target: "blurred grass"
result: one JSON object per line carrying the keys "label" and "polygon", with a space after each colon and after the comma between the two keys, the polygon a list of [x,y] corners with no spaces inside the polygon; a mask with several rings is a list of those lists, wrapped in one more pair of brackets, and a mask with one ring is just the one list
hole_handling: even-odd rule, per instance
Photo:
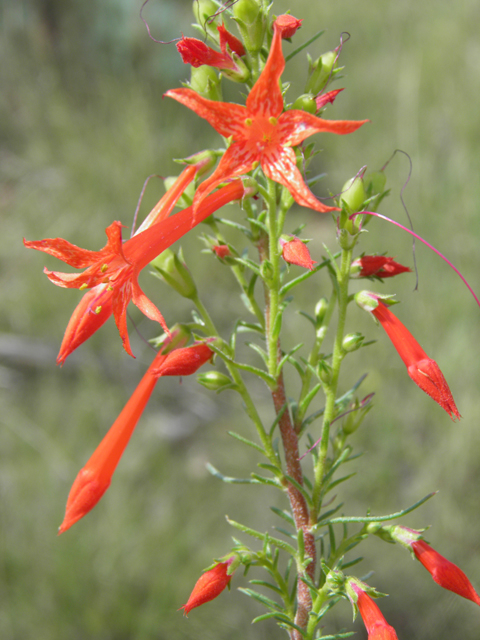
{"label": "blurred grass", "polygon": [[[4,0],[0,8],[0,211],[2,216],[0,338],[0,547],[0,637],[6,640],[210,638],[265,638],[280,635],[272,624],[248,625],[261,611],[234,588],[248,581],[234,577],[233,592],[192,613],[187,622],[177,612],[202,569],[229,549],[232,532],[223,520],[223,514],[265,531],[275,522],[261,504],[284,504],[266,489],[222,485],[205,472],[207,459],[227,475],[246,475],[252,468],[252,453],[233,442],[226,430],[249,434],[240,406],[229,394],[217,397],[197,389],[193,380],[162,380],[100,506],[59,540],[55,534],[73,478],[123,406],[151,359],[149,350],[131,329],[135,362],[123,353],[115,326],[110,322],[59,369],[54,366],[56,351],[79,294],[52,286],[40,272],[44,263],[52,267],[56,261],[23,249],[21,238],[64,237],[82,246],[97,248],[104,244],[104,228],[115,218],[129,225],[145,176],[179,172],[173,160],[220,141],[198,118],[161,97],[168,86],[176,86],[189,75],[172,46],[157,45],[148,39],[138,15],[140,4],[124,0],[66,3]],[[364,164],[379,169],[397,147],[411,154],[415,170],[404,196],[417,230],[454,261],[478,291],[479,114],[478,109],[480,48],[476,34],[480,10],[477,2],[355,2],[315,3],[297,0],[292,12],[306,19],[296,43],[327,27],[312,56],[337,46],[342,30],[352,34],[342,53],[345,90],[328,113],[330,118],[371,119],[371,123],[350,137],[322,137],[318,169],[329,173],[324,189],[335,191]],[[476,418],[479,412],[478,310],[455,274],[422,246],[416,246],[421,290],[413,292],[413,277],[381,285],[381,291],[396,292],[402,304],[395,309],[429,354],[440,363],[464,419],[453,425],[438,407],[411,384],[396,353],[381,332],[359,312],[350,314],[350,330],[361,330],[378,344],[351,356],[344,389],[366,369],[365,393],[376,390],[375,408],[353,441],[366,452],[356,465],[359,474],[347,491],[345,511],[359,515],[371,506],[373,513],[397,511],[435,489],[440,495],[403,523],[418,527],[432,524],[427,538],[442,553],[465,569],[476,586],[480,586],[478,493],[480,444]],[[357,568],[357,576],[375,569],[371,584],[392,595],[380,606],[401,637],[413,640],[479,639],[478,612],[472,604],[437,588],[425,571],[402,551],[375,540],[365,543],[365,562]],[[198,250],[194,237],[181,242],[203,292],[225,333],[239,309],[227,272]],[[151,2],[145,14],[158,40],[191,33],[190,2]],[[361,249],[391,254],[411,265],[410,238],[380,221],[370,226]],[[319,259],[322,241],[335,244],[331,220],[298,209],[291,214],[291,230],[306,219],[313,257]],[[141,282],[158,303],[169,324],[189,317],[189,306],[146,275]],[[397,155],[387,171],[392,194],[381,211],[404,222],[405,218],[398,195],[408,172],[407,159]],[[319,297],[329,291],[326,277],[298,289],[299,300],[310,313]],[[303,53],[288,65],[285,77],[293,80],[289,96],[302,91],[306,74]],[[286,319],[287,340],[294,344],[305,325],[293,312]],[[340,604],[329,631],[351,623],[349,606]],[[150,338],[155,331],[133,307],[130,312],[141,333]],[[141,208],[145,213],[163,191],[152,182]],[[276,14],[286,10],[288,3],[277,2]],[[270,405],[258,395],[266,416]]]}

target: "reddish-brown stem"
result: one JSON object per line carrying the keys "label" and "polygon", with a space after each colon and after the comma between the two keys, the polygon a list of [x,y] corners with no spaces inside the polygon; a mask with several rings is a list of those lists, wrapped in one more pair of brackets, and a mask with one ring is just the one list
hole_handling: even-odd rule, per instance
{"label": "reddish-brown stem", "polygon": [[[303,486],[303,474],[299,459],[298,436],[294,428],[289,411],[285,406],[287,401],[283,376],[281,372],[277,378],[277,383],[272,395],[276,415],[281,414],[278,424],[282,440],[287,475],[294,479],[298,484]],[[307,575],[314,581],[316,562],[316,551],[314,535],[310,531],[309,510],[304,497],[295,485],[285,480],[285,487],[289,500],[297,532],[303,530],[305,555],[312,559],[306,570]],[[297,610],[295,618],[295,624],[302,628],[306,627],[312,606],[312,602],[309,589],[305,583],[299,578],[297,588]],[[265,235],[258,243],[259,254],[261,262],[268,257],[268,239]],[[268,286],[265,290],[265,304],[266,326],[268,333],[270,326],[270,298]],[[301,640],[301,634],[295,630],[291,634],[292,640]],[[282,357],[279,341],[277,351],[277,363]]]}
{"label": "reddish-brown stem", "polygon": [[[298,489],[289,482],[286,487],[297,531],[303,530],[305,549],[306,556],[312,559],[306,570],[309,577],[314,580],[316,561],[316,551],[314,535],[310,531],[309,513],[305,499]],[[298,436],[294,429],[288,410],[284,410],[279,421],[279,429],[281,434],[284,451],[287,474],[303,486],[303,475],[299,460]],[[312,603],[309,589],[303,581],[299,580],[297,588],[298,605],[295,622],[299,627],[303,628],[307,625]],[[281,373],[277,381],[277,388],[272,393],[275,410],[278,415],[286,403],[286,397],[283,376]]]}

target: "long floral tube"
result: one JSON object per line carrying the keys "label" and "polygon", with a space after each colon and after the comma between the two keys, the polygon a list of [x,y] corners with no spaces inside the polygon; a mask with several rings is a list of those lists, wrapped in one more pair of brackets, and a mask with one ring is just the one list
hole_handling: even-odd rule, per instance
{"label": "long floral tube", "polygon": [[[187,347],[180,347],[165,355],[162,350],[158,353],[139,384],[116,420],[86,464],[76,477],[68,497],[65,516],[59,530],[60,535],[85,515],[97,504],[110,485],[112,476],[143,412],[159,377],[166,376],[181,376],[193,374],[212,357],[213,352],[204,342]],[[183,338],[179,344],[186,343]]]}
{"label": "long floral tube", "polygon": [[[139,233],[123,243],[121,235],[122,224],[117,221],[111,224],[106,231],[108,239],[107,245],[101,251],[91,251],[82,249],[60,238],[48,239],[37,241],[24,241],[25,246],[48,253],[62,260],[73,267],[86,269],[82,274],[63,273],[43,269],[51,281],[61,287],[85,289],[107,284],[104,302],[109,313],[110,304],[125,350],[132,356],[127,328],[126,311],[130,299],[149,318],[159,322],[168,333],[167,326],[162,315],[155,305],[147,298],[139,286],[137,279],[141,270],[163,251],[222,206],[234,200],[241,199],[245,193],[242,182],[237,180],[213,193],[202,202],[194,220],[191,206]],[[94,322],[96,328],[105,321],[106,316],[102,322]],[[101,314],[102,304],[94,311]]]}
{"label": "long floral tube", "polygon": [[453,420],[461,417],[456,405],[449,387],[440,369],[435,361],[431,359],[400,320],[393,314],[385,303],[376,294],[366,291],[356,293],[355,298],[358,305],[365,310],[370,312],[380,323],[390,339],[407,368],[408,374],[415,383],[444,409]]}

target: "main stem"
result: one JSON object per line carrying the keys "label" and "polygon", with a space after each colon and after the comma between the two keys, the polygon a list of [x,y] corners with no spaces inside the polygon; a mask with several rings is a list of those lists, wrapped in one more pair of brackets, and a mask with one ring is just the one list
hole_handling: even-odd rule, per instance
{"label": "main stem", "polygon": [[[298,436],[292,422],[289,410],[285,408],[287,401],[283,375],[276,370],[281,357],[278,315],[280,311],[280,256],[279,239],[283,226],[284,210],[277,220],[276,185],[273,181],[269,181],[268,200],[268,247],[266,236],[259,243],[260,260],[263,266],[267,265],[266,260],[268,259],[270,273],[266,279],[265,294],[266,337],[268,351],[269,373],[275,380],[275,386],[271,389],[274,406],[277,416],[281,413],[278,424],[282,440],[287,475],[294,479],[299,485],[303,485],[303,474],[299,460]],[[306,573],[313,580],[315,575],[316,557],[315,539],[310,530],[312,524],[309,519],[309,510],[303,495],[292,483],[286,480],[285,485],[297,531],[303,530],[306,557],[312,558],[306,569]],[[294,622],[301,628],[306,628],[312,604],[309,587],[299,578],[297,589],[297,610]],[[292,637],[296,640],[300,640],[302,634],[293,630]]]}

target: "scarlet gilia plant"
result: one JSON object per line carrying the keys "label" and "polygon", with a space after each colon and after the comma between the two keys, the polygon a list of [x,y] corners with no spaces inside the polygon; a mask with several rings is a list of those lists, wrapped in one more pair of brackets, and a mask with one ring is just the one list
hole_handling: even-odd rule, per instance
{"label": "scarlet gilia plant", "polygon": [[[280,520],[263,530],[254,529],[253,514],[266,508],[256,505],[247,524],[226,518],[236,535],[232,549],[200,577],[183,609],[186,613],[215,599],[229,584],[234,570],[241,593],[253,599],[260,612],[255,621],[274,620],[290,640],[342,639],[329,615],[338,601],[348,599],[363,618],[370,640],[397,640],[397,634],[372,598],[381,594],[355,577],[356,547],[372,536],[405,545],[440,585],[478,603],[478,596],[463,572],[423,542],[421,533],[398,525],[398,520],[423,504],[433,493],[402,510],[393,494],[390,514],[361,516],[344,514],[342,486],[353,474],[342,467],[358,458],[359,429],[375,430],[375,438],[386,437],[383,416],[375,418],[372,384],[358,351],[368,346],[375,334],[364,336],[354,326],[362,311],[350,303],[354,300],[382,325],[408,369],[408,375],[454,419],[461,417],[440,369],[388,307],[392,297],[380,292],[351,292],[354,277],[371,277],[380,288],[384,279],[410,270],[390,258],[391,248],[380,245],[378,255],[361,252],[363,219],[370,214],[369,241],[381,240],[373,210],[384,201],[387,168],[369,173],[365,167],[344,176],[345,185],[327,184],[321,193],[312,172],[317,152],[311,138],[316,133],[350,134],[368,121],[325,119],[317,113],[335,110],[341,89],[331,87],[338,77],[341,47],[330,41],[323,53],[309,23],[288,14],[276,16],[266,0],[239,0],[227,3],[199,0],[193,4],[201,39],[183,37],[177,45],[192,74],[187,87],[166,91],[167,95],[209,122],[224,139],[224,149],[210,149],[190,157],[189,164],[132,237],[122,240],[123,222],[115,221],[107,229],[108,244],[99,251],[84,250],[58,237],[24,244],[51,255],[84,272],[68,273],[46,270],[47,277],[59,287],[88,289],[71,317],[59,355],[60,363],[113,315],[126,351],[131,354],[126,315],[130,300],[169,335],[167,323],[156,304],[157,299],[170,322],[170,296],[182,296],[193,317],[172,319],[182,323],[182,332],[170,331],[170,353],[159,337],[160,350],[127,404],[73,484],[61,533],[86,514],[102,497],[159,377],[191,375],[208,362],[213,366],[196,374],[205,393],[229,392],[229,422],[241,424],[242,433],[233,433],[236,446],[254,448],[259,464],[239,478],[233,477],[230,466],[236,450],[208,470],[218,480],[243,486],[263,484],[280,492],[283,507],[271,507]],[[205,223],[201,237],[208,266],[197,264],[191,247],[186,255],[174,244],[201,222]],[[292,95],[283,48],[291,47],[289,58],[303,57],[305,83],[299,95]],[[160,294],[148,299],[138,285],[138,276],[147,266],[161,284]],[[224,277],[232,280],[228,292],[237,291],[245,310],[231,319],[230,314],[239,308],[220,287]],[[239,91],[233,103],[221,100],[224,78],[231,82],[229,92]],[[198,542],[192,547],[198,567],[205,563],[206,550]],[[238,593],[222,598],[222,607],[242,607]],[[288,210],[300,204],[303,221],[295,228]],[[298,238],[309,221],[312,229],[309,247]],[[208,520],[224,520],[211,500]],[[240,566],[250,570],[251,584],[239,575]],[[317,216],[327,211],[333,217],[331,230],[323,236],[331,216]],[[325,245],[326,236],[337,240],[335,250]],[[398,626],[398,638],[408,638],[408,631]],[[410,413],[415,411],[416,395],[411,393]],[[428,330],[417,317],[417,332]],[[330,169],[329,157],[322,156],[324,169]],[[338,194],[328,206],[320,200]],[[175,213],[179,202],[192,204]],[[195,130],[185,138],[195,144]],[[215,288],[215,296],[209,295],[208,284]],[[215,269],[225,269],[220,280]],[[186,335],[195,341],[186,347]],[[244,409],[246,419],[236,416]]]}

